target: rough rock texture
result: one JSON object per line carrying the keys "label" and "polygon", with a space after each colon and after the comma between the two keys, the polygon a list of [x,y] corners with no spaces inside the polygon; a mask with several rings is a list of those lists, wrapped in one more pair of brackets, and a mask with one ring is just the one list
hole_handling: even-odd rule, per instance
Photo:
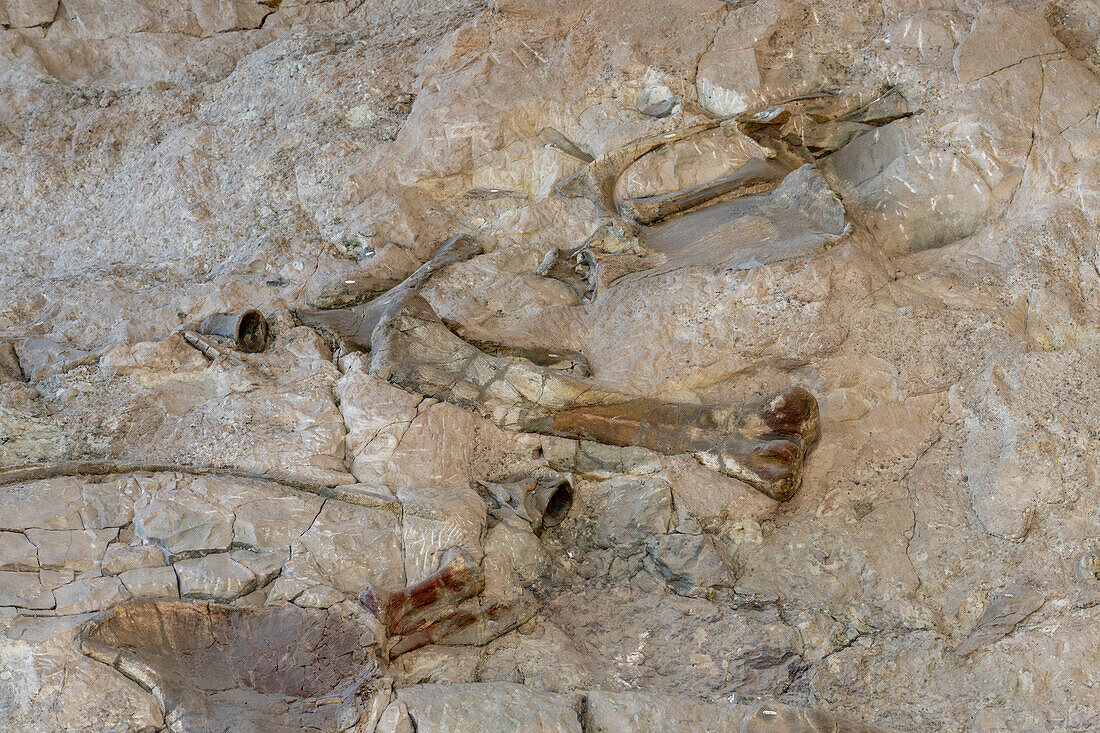
{"label": "rough rock texture", "polygon": [[[334,0],[330,2],[0,0],[0,729],[12,731],[298,729],[357,731],[510,730],[1090,730],[1100,727],[1095,650],[1100,642],[1100,14],[1096,0],[744,1]],[[799,445],[800,479],[771,494],[692,447],[730,437],[712,426],[669,423],[647,408],[674,404],[683,415],[746,405],[797,388],[817,405],[816,445]],[[464,341],[485,358],[467,363],[414,331],[397,359],[302,323],[294,314],[368,301],[404,281],[456,234],[477,247],[402,293],[430,309],[438,343]],[[364,589],[427,589],[455,546],[484,581],[430,608],[448,633],[397,634],[357,600]],[[539,431],[496,375],[536,406],[572,384],[565,410],[590,403],[592,386],[647,407],[636,414],[599,413],[604,432]],[[570,472],[572,506],[559,524],[542,526],[494,501],[484,487],[520,485]],[[267,316],[272,340],[262,353],[241,353],[219,336],[194,336],[207,316],[250,309]],[[778,427],[747,447],[754,470],[781,468],[792,456]],[[656,424],[676,431],[674,443],[641,440]],[[477,392],[457,401],[458,375]],[[294,687],[297,674],[325,684]]]}

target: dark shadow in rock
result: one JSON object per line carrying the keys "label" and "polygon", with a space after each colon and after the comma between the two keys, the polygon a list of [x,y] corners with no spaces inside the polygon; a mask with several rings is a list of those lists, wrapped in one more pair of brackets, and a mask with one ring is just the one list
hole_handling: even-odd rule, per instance
{"label": "dark shadow in rock", "polygon": [[335,730],[357,715],[354,697],[378,675],[375,639],[365,624],[336,612],[301,608],[293,605],[258,608],[239,608],[204,602],[136,599],[120,605],[90,622],[78,639],[82,653],[115,668],[150,691],[162,707],[170,729],[199,732]]}

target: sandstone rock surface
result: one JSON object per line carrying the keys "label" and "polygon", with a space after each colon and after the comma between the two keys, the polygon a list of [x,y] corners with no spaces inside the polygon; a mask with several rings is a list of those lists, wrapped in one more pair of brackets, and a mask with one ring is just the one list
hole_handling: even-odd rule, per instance
{"label": "sandstone rock surface", "polygon": [[[18,731],[300,730],[383,731],[781,730],[1074,731],[1100,729],[1100,228],[1100,15],[1095,0],[753,0],[562,0],[196,1],[0,0],[0,729]],[[570,501],[546,524],[485,490],[546,480],[568,478]],[[256,310],[271,326],[265,350],[246,354],[218,334],[197,334],[207,316]],[[409,593],[409,624],[392,628],[358,600],[366,587]],[[308,316],[366,304],[372,319],[354,340]],[[430,581],[456,555],[479,580],[454,597]],[[461,256],[422,270],[445,241],[462,243]],[[799,421],[767,396],[795,395]]]}

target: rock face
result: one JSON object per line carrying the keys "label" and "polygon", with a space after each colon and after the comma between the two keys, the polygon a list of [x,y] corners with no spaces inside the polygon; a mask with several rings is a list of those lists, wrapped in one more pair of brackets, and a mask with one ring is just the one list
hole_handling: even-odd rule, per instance
{"label": "rock face", "polygon": [[810,2],[441,0],[108,3],[103,0],[0,0],[0,729],[17,731],[136,730],[547,731],[1090,730],[1100,727],[1095,651],[1100,641],[1100,32],[1094,0]]}

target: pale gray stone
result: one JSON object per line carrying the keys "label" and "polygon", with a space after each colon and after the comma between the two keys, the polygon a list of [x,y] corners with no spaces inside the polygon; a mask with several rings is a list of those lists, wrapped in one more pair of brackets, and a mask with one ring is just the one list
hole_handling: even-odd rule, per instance
{"label": "pale gray stone", "polygon": [[0,571],[37,571],[39,567],[37,549],[23,533],[13,532],[0,532]]}
{"label": "pale gray stone", "polygon": [[639,96],[636,105],[639,112],[646,115],[659,118],[667,116],[672,110],[678,101],[666,85],[653,85],[645,88]]}
{"label": "pale gray stone", "polygon": [[732,588],[733,584],[729,572],[705,535],[668,534],[652,538],[647,544],[648,553],[659,573],[676,593],[687,596],[705,595],[709,589]]}
{"label": "pale gray stone", "polygon": [[179,579],[179,592],[181,597],[224,602],[233,600],[252,591],[257,586],[257,577],[252,571],[231,557],[229,553],[217,553],[198,558],[179,560],[174,566]]}
{"label": "pale gray stone", "polygon": [[135,534],[139,539],[155,541],[162,545],[172,558],[188,553],[228,550],[233,540],[233,514],[219,506],[175,502],[168,499],[160,499],[138,510],[134,518]]}
{"label": "pale gray stone", "polygon": [[134,597],[179,597],[177,573],[170,566],[144,567],[124,571],[117,576],[127,591]]}
{"label": "pale gray stone", "polygon": [[739,731],[742,718],[749,706],[730,704],[714,704],[698,698],[681,697],[638,692],[589,691],[586,696],[585,730],[594,733],[613,733],[619,731],[705,731],[711,733],[735,733]]}
{"label": "pale gray stone", "polygon": [[95,612],[114,606],[128,599],[129,595],[117,577],[95,577],[75,580],[57,589],[54,593],[57,614],[62,615]]}
{"label": "pale gray stone", "polygon": [[83,505],[81,511],[82,520],[86,528],[100,529],[126,526],[133,518],[134,497],[140,489],[136,479],[129,477],[105,482],[85,484],[83,488]]}
{"label": "pale gray stone", "polygon": [[654,535],[668,533],[672,517],[672,497],[670,485],[664,479],[639,479],[618,477],[604,482],[599,487],[604,502],[595,536],[596,541],[601,547],[629,549],[645,542]]}
{"label": "pale gray stone", "polygon": [[54,607],[54,597],[52,592],[44,588],[40,582],[39,573],[35,572],[0,571],[0,606],[12,606],[35,609],[46,609]]}
{"label": "pale gray stone", "polygon": [[101,569],[105,575],[117,575],[126,571],[135,569],[162,566],[166,564],[162,550],[158,546],[145,544],[131,545],[120,543],[113,543],[107,547],[102,560]]}
{"label": "pale gray stone", "polygon": [[282,549],[287,547],[307,530],[319,511],[322,501],[320,497],[283,496],[258,499],[236,507],[233,525],[233,544],[258,549]]}
{"label": "pale gray stone", "polygon": [[449,685],[424,684],[402,689],[397,692],[399,702],[405,705],[416,731],[424,733],[484,730],[487,722],[491,721],[492,730],[507,733],[523,731],[533,733],[579,733],[582,729],[570,697],[536,690],[522,685],[509,683],[468,683]]}
{"label": "pale gray stone", "polygon": [[22,531],[28,528],[57,529],[84,529],[79,513],[82,501],[83,482],[78,478],[66,477],[4,486],[0,496],[0,529]]}
{"label": "pale gray stone", "polygon": [[26,534],[28,539],[37,547],[39,564],[44,568],[57,569],[69,569],[79,572],[98,567],[104,556],[107,546],[118,537],[118,529],[92,530],[51,530],[29,529]]}

